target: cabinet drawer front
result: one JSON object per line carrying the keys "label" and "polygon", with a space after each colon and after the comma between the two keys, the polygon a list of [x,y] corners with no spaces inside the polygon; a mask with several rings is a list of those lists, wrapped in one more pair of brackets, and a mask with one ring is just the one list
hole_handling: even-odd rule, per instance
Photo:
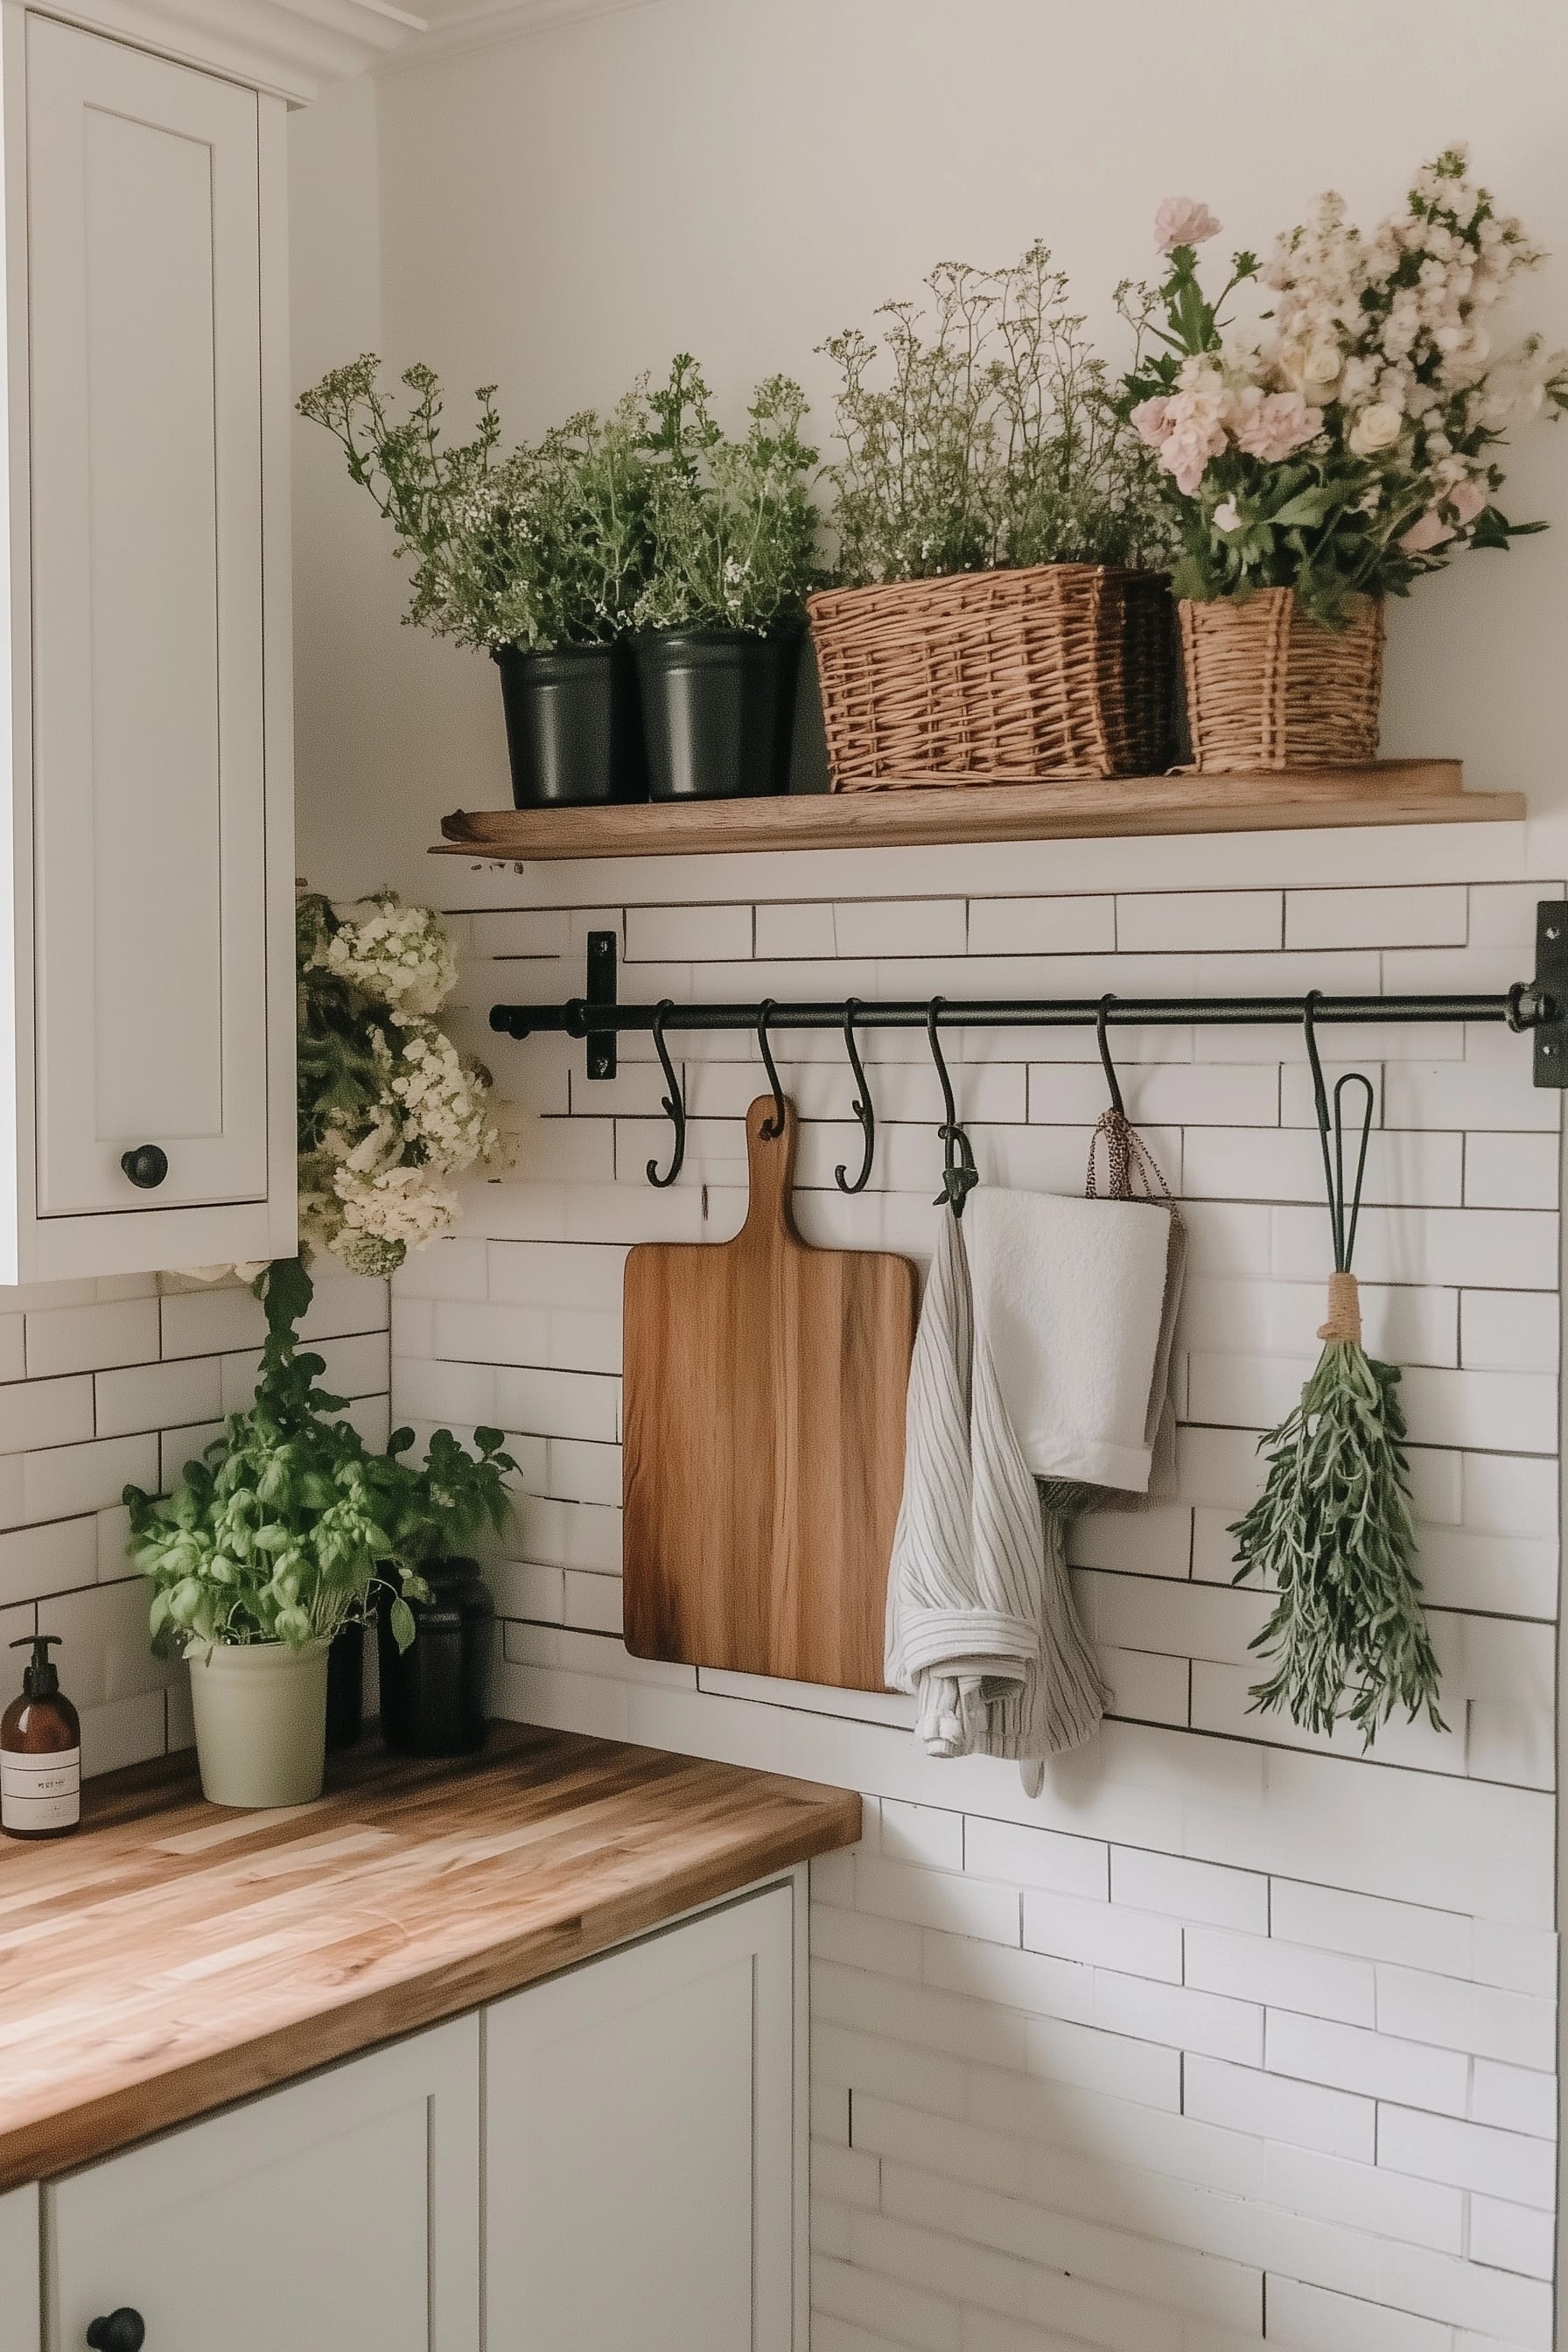
{"label": "cabinet drawer front", "polygon": [[793,2341],[793,1901],[780,1887],[529,1990],[488,2012],[486,2060],[486,2315],[489,2344],[560,2352],[787,2352]]}
{"label": "cabinet drawer front", "polygon": [[300,2352],[479,2352],[479,2020],[469,2016],[92,2167],[46,2189],[47,2352],[77,2352],[93,2318],[125,2305],[142,2314],[149,2352],[216,2352],[226,2347]]}
{"label": "cabinet drawer front", "polygon": [[[27,18],[27,163],[37,950],[37,1181],[40,1216],[182,1206],[265,1197],[267,1113],[258,133],[255,94],[42,17]],[[140,1191],[121,1170],[121,1154],[150,1143],[167,1159],[163,1181]]]}

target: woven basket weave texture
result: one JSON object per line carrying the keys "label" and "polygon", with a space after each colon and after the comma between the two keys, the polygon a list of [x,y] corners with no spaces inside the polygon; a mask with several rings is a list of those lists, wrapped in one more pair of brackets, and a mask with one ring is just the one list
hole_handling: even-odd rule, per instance
{"label": "woven basket weave texture", "polygon": [[808,600],[835,791],[889,789],[903,785],[1155,773],[1167,763],[1174,666],[1170,602],[1164,581],[1153,574],[1087,564],[1062,563],[820,593]]}
{"label": "woven basket weave texture", "polygon": [[1181,602],[1178,607],[1192,770],[1198,772],[1252,772],[1369,763],[1376,757],[1384,655],[1384,611],[1381,600],[1357,595],[1347,625],[1332,630],[1306,618],[1290,589],[1264,589],[1243,601]]}

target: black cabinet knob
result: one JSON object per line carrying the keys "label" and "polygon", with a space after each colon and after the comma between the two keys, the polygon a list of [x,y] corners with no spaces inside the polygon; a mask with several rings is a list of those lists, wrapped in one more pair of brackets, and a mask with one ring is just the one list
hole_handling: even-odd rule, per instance
{"label": "black cabinet knob", "polygon": [[[150,1190],[161,1185],[168,1172],[168,1159],[162,1148],[154,1144],[144,1144],[122,1154],[121,1163],[123,1171],[132,1183],[140,1189]],[[110,2347],[110,2352],[119,2352],[118,2346]]]}
{"label": "black cabinet knob", "polygon": [[92,2352],[140,2352],[146,2337],[142,2316],[133,2308],[125,2305],[92,2321],[86,2330],[86,2341]]}

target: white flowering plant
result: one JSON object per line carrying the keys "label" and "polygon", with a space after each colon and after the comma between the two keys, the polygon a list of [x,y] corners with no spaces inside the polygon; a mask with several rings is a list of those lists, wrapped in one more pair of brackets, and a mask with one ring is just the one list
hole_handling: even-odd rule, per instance
{"label": "white flowering plant", "polygon": [[691,354],[676,356],[665,385],[646,394],[651,415],[647,442],[650,570],[635,608],[639,627],[727,628],[759,635],[799,622],[805,593],[816,583],[816,517],[806,484],[818,455],[801,436],[807,404],[798,383],[779,374],[757,385],[742,437],[728,439],[710,412],[710,391]]}
{"label": "white flowering plant", "polygon": [[[1291,587],[1309,615],[1330,625],[1345,618],[1352,594],[1402,594],[1466,546],[1497,548],[1545,524],[1511,522],[1495,502],[1505,480],[1500,455],[1518,425],[1568,406],[1568,352],[1546,353],[1533,334],[1505,349],[1496,342],[1496,312],[1515,279],[1542,262],[1521,225],[1470,180],[1467,151],[1455,146],[1418,171],[1404,206],[1363,237],[1337,193],[1321,194],[1302,224],[1280,236],[1267,263],[1237,252],[1222,291],[1211,300],[1199,284],[1196,248],[1221,232],[1208,206],[1185,196],[1165,200],[1155,215],[1156,244],[1171,266],[1158,294],[1166,324],[1124,384],[1128,419],[1157,457],[1181,548],[1172,583],[1187,599],[1242,598],[1257,587]],[[1234,331],[1224,313],[1228,299],[1251,280],[1275,296],[1256,338]]]}
{"label": "white flowering plant", "polygon": [[501,429],[492,385],[479,388],[475,436],[466,443],[444,437],[441,384],[424,364],[405,371],[408,414],[396,417],[379,387],[380,361],[368,353],[330,373],[299,399],[299,412],[330,430],[344,450],[350,477],[368,491],[395,532],[398,556],[413,565],[405,623],[479,648],[542,651],[612,642],[626,629],[648,568],[647,443],[651,423],[641,386],[605,417],[583,410],[533,443],[500,457]]}
{"label": "white flowering plant", "polygon": [[302,894],[298,904],[300,1223],[304,1245],[331,1252],[355,1274],[384,1276],[450,1228],[458,1212],[448,1180],[503,1153],[489,1072],[458,1049],[434,1017],[451,992],[458,973],[451,944],[438,916],[384,890],[356,905],[338,906],[319,894]]}
{"label": "white flowering plant", "polygon": [[[1057,562],[1158,566],[1168,552],[1169,528],[1152,453],[1131,425],[1106,363],[1087,342],[1085,317],[1073,310],[1068,278],[1037,239],[1014,266],[994,270],[944,262],[925,279],[927,300],[892,300],[879,307],[880,341],[850,328],[819,347],[839,372],[835,420],[843,455],[831,468],[840,580],[853,587]],[[1144,316],[1131,299],[1123,305],[1141,348]]]}

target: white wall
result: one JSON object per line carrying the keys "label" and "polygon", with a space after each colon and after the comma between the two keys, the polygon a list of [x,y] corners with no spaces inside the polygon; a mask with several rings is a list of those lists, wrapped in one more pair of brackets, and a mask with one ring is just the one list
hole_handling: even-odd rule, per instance
{"label": "white wall", "polygon": [[[505,419],[521,434],[618,391],[681,346],[697,352],[731,416],[761,373],[798,371],[820,402],[828,383],[813,347],[952,255],[997,264],[1044,234],[1109,336],[1111,286],[1151,267],[1149,219],[1160,195],[1185,189],[1210,200],[1235,242],[1263,246],[1322,185],[1336,184],[1368,222],[1394,204],[1415,163],[1458,135],[1470,138],[1478,169],[1559,260],[1527,289],[1530,320],[1568,343],[1568,184],[1559,165],[1568,24],[1555,0],[1485,9],[1450,0],[1315,0],[1309,9],[1258,8],[1240,0],[657,0],[380,79],[383,279],[377,348],[437,366],[460,418],[475,383],[499,381]],[[335,887],[416,880],[443,811],[508,799],[498,692],[487,661],[384,626],[385,598],[403,585],[330,449],[303,460],[300,538],[309,789],[301,800],[302,854]],[[1496,557],[1473,557],[1392,614],[1385,748],[1463,754],[1476,784],[1522,786],[1539,811],[1563,809],[1557,616],[1568,587],[1568,528]],[[355,186],[362,160],[341,96],[297,121],[296,255],[309,265],[297,327],[299,382],[378,333],[357,259],[343,279],[319,258],[342,246],[343,200],[320,161],[333,136]],[[1518,459],[1511,503],[1518,515],[1565,515],[1568,436],[1542,431]],[[315,636],[320,583],[332,583],[331,635]],[[336,673],[332,696],[318,697],[311,675],[323,663]]]}

